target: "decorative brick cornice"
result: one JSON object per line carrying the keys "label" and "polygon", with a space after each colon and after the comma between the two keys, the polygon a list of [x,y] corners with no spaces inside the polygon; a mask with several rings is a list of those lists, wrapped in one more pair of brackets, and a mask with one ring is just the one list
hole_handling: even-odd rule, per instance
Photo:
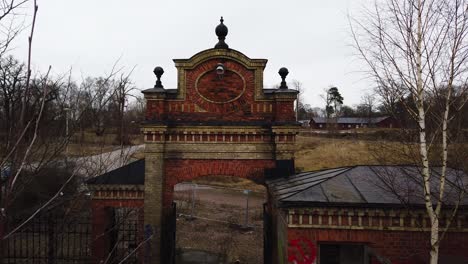
{"label": "decorative brick cornice", "polygon": [[232,59],[242,64],[247,68],[253,69],[260,68],[264,69],[266,65],[267,61],[266,59],[251,59],[242,53],[236,50],[232,49],[207,49],[196,54],[188,59],[174,59],[175,66],[179,68],[179,67],[189,69],[193,69],[197,65],[201,63],[214,57],[221,58]]}
{"label": "decorative brick cornice", "polygon": [[[325,208],[301,209],[291,209],[287,210],[288,215],[287,219],[289,228],[295,228],[339,229],[356,230],[377,230],[400,231],[430,231],[430,221],[424,210],[415,210],[381,209],[359,208]],[[452,224],[448,231],[468,232],[468,212],[460,212],[458,216],[452,220]],[[452,212],[445,212],[440,219],[440,226],[445,226]]]}
{"label": "decorative brick cornice", "polygon": [[125,200],[130,199],[144,199],[144,185],[90,185],[89,187],[92,192],[92,199],[110,199],[114,200],[125,199]]}
{"label": "decorative brick cornice", "polygon": [[142,129],[143,131],[145,142],[173,142],[196,143],[202,142],[209,143],[239,143],[246,142],[257,143],[280,142],[287,142],[294,143],[297,132],[297,127],[276,127],[272,130],[259,127],[219,127],[209,126],[187,127],[179,127],[167,129],[166,127],[152,127],[148,126]]}

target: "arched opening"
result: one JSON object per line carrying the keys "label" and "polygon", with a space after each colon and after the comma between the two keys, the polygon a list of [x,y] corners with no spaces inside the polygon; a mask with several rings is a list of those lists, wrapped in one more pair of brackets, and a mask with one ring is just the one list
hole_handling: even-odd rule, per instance
{"label": "arched opening", "polygon": [[177,205],[176,243],[177,253],[176,263],[233,263],[238,260],[242,263],[263,263],[263,205],[266,201],[266,187],[249,179],[231,176],[207,175],[177,183],[174,187],[173,198]]}

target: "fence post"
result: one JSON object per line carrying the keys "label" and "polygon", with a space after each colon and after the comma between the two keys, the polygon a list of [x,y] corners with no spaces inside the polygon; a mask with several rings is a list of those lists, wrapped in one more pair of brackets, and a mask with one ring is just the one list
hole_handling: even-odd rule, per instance
{"label": "fence post", "polygon": [[97,263],[104,262],[107,258],[109,253],[111,253],[110,249],[112,248],[111,242],[113,219],[113,211],[112,207],[108,207],[100,206],[97,202],[93,201],[92,210],[92,226],[91,251],[93,263]]}
{"label": "fence post", "polygon": [[48,264],[55,264],[55,240],[55,224],[53,220],[53,218],[51,214],[49,214],[47,215],[48,235]]}

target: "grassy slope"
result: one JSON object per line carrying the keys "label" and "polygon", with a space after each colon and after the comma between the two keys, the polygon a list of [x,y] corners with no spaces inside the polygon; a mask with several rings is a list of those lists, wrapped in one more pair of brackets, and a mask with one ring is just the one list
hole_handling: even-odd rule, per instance
{"label": "grassy slope", "polygon": [[347,139],[340,139],[311,136],[303,136],[299,135],[297,138],[296,145],[297,149],[295,157],[296,168],[301,171],[306,171],[345,166],[368,164],[376,164],[378,163],[372,154],[372,145],[376,145],[376,141],[371,141]]}

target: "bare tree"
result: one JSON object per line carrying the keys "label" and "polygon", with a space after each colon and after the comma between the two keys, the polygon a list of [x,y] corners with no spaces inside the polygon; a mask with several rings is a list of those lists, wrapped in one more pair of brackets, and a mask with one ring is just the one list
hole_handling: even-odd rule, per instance
{"label": "bare tree", "polygon": [[296,102],[296,121],[298,120],[299,116],[299,110],[303,105],[302,99],[301,95],[302,95],[304,90],[303,89],[302,84],[300,81],[296,80],[292,80],[292,85],[294,89],[298,91]]}
{"label": "bare tree", "polygon": [[364,111],[364,115],[367,119],[368,120],[368,124],[371,125],[371,119],[373,116],[375,109],[376,102],[376,98],[374,95],[367,93],[361,97],[361,102],[360,106],[362,107]]}
{"label": "bare tree", "polygon": [[[13,40],[24,27],[14,21],[28,0],[0,0],[0,250],[0,262],[3,262],[5,244],[30,222],[52,207],[69,203],[65,211],[69,212],[73,203],[88,191],[81,186],[83,179],[76,176],[89,169],[97,172],[101,167],[101,163],[108,167],[106,171],[114,165],[116,158],[113,154],[72,159],[76,166],[63,157],[63,152],[81,121],[96,100],[95,91],[85,84],[79,86],[71,79],[71,73],[56,77],[50,76],[50,69],[44,73],[31,71],[34,30],[39,9],[36,0],[32,1],[32,20],[28,40],[28,59],[26,63],[22,63],[8,55]],[[115,74],[119,72],[114,66],[111,73],[102,79],[102,83],[120,84],[120,86],[112,86],[113,89],[104,100],[103,105],[109,102],[112,94],[119,92],[128,95],[130,82],[129,75],[122,74],[121,82],[113,81]],[[127,160],[133,151],[121,151],[117,162],[120,167],[124,162],[122,156]],[[146,240],[127,256],[122,256],[121,264],[143,244]],[[121,111],[125,111],[125,97],[120,106]],[[71,124],[68,130],[69,118]]]}
{"label": "bare tree", "polygon": [[[450,147],[454,142],[449,129],[456,115],[467,101],[468,39],[468,0],[386,0],[375,2],[373,9],[367,10],[365,19],[356,19],[351,22],[352,32],[357,50],[370,69],[370,74],[377,82],[381,96],[385,98],[398,98],[417,125],[418,131],[418,144],[417,163],[421,168],[420,176],[422,180],[426,212],[431,222],[430,255],[430,264],[438,263],[439,247],[441,237],[440,216],[445,194],[447,169]],[[440,176],[436,180],[431,168],[441,166]],[[409,96],[414,102],[414,108],[406,103]],[[437,107],[433,99],[443,97],[437,104],[442,104]],[[436,202],[431,201],[431,197],[437,197]],[[454,98],[465,98],[462,100],[454,100]],[[456,85],[463,88],[455,89]],[[456,205],[453,210],[458,210]]]}
{"label": "bare tree", "polygon": [[130,142],[128,136],[127,125],[129,125],[125,123],[125,111],[128,105],[128,101],[129,97],[133,97],[131,93],[136,89],[131,83],[130,76],[133,71],[133,69],[130,73],[126,74],[121,74],[119,80],[114,84],[113,93],[113,98],[114,102],[117,107],[117,114],[119,123],[119,127],[117,135],[119,144],[123,150],[123,145],[128,145]]}
{"label": "bare tree", "polygon": [[10,45],[13,41],[24,28],[22,18],[24,14],[21,14],[21,10],[29,0],[1,0],[0,3],[0,57],[2,57],[11,49],[11,45]]}

